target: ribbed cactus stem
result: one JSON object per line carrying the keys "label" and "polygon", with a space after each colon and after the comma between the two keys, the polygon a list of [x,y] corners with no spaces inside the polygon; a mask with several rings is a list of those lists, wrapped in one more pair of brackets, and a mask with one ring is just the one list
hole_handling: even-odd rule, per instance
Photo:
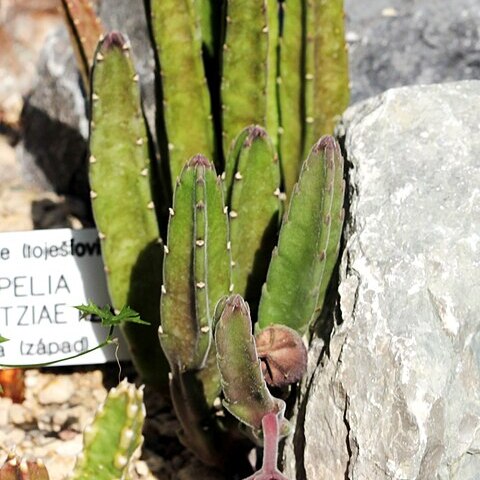
{"label": "ribbed cactus stem", "polygon": [[[322,304],[329,279],[338,254],[338,247],[341,231],[341,224],[336,220],[335,235],[331,235],[333,206],[337,210],[343,203],[344,192],[343,183],[343,160],[334,137],[324,136],[315,144],[303,165],[298,184],[294,188],[287,214],[283,222],[279,236],[278,248],[273,253],[267,277],[267,281],[263,289],[259,309],[258,331],[272,324],[287,325],[302,334],[307,333],[309,327],[316,317],[317,305]],[[338,211],[334,217],[340,218]],[[321,288],[323,297],[319,297]]]}
{"label": "ribbed cactus stem", "polygon": [[340,242],[342,234],[345,213],[344,210],[345,188],[344,171],[344,160],[339,145],[330,137],[326,137],[326,141],[332,145],[328,149],[334,164],[334,176],[332,186],[332,199],[330,211],[328,217],[330,224],[330,228],[328,240],[325,249],[325,261],[316,304],[316,308],[311,320],[312,323],[317,319],[325,303],[327,292],[338,257],[339,253]]}
{"label": "ribbed cactus stem", "polygon": [[151,189],[153,168],[150,161],[149,136],[141,105],[139,83],[130,54],[128,41],[121,33],[112,32],[105,37],[97,49],[92,81],[92,111],[90,127],[90,154],[89,171],[93,212],[101,241],[102,251],[109,291],[114,308],[120,310],[125,304],[135,309],[151,326],[127,325],[123,328],[132,353],[133,360],[145,382],[167,389],[167,365],[157,339],[163,246],[160,237]]}
{"label": "ribbed cactus stem", "polygon": [[267,132],[259,126],[250,126],[240,133],[231,152],[238,155],[235,162],[232,158],[227,165],[226,178],[232,181],[230,199],[229,209],[233,265],[232,272],[235,291],[245,297],[256,312],[261,286],[265,280],[270,256],[274,246],[279,222],[280,200],[280,172],[278,158]]}
{"label": "ribbed cactus stem", "polygon": [[348,106],[349,100],[348,52],[345,40],[343,0],[306,0],[313,2],[313,36],[314,48],[312,53],[314,57],[313,102],[314,117],[313,128],[313,137],[318,139],[321,135],[332,134],[334,127],[339,117]]}
{"label": "ribbed cactus stem", "polygon": [[223,73],[221,89],[223,120],[223,141],[224,151],[228,152],[232,142],[237,134],[248,125],[255,124],[265,125],[267,118],[267,93],[268,75],[267,71],[268,53],[268,41],[269,37],[266,0],[249,0],[240,2],[232,0],[227,0],[226,25],[226,35],[223,47]]}
{"label": "ribbed cactus stem", "polygon": [[124,380],[116,387],[110,390],[105,401],[98,409],[92,424],[85,429],[83,439],[84,450],[78,457],[71,480],[115,480],[127,478],[129,463],[143,443],[142,430],[145,417],[145,407],[143,403],[143,388],[138,388]]}
{"label": "ribbed cactus stem", "polygon": [[266,4],[267,34],[268,38],[267,40],[268,48],[266,66],[267,75],[266,94],[267,109],[265,123],[265,127],[270,136],[276,152],[280,155],[279,149],[280,119],[279,105],[278,101],[279,87],[279,76],[280,34],[280,0],[267,0]]}
{"label": "ribbed cactus stem", "polygon": [[286,194],[289,197],[297,180],[303,157],[303,143],[305,131],[305,121],[307,116],[305,102],[305,92],[310,88],[313,79],[311,75],[306,75],[305,52],[308,40],[304,30],[307,4],[307,0],[299,0],[292,2],[281,2],[280,6],[282,10],[282,28],[280,40],[280,48],[278,82],[278,95],[280,115],[279,149],[282,172]]}
{"label": "ribbed cactus stem", "polygon": [[[212,404],[208,404],[204,386],[196,371],[189,371],[183,372],[174,371],[171,376],[170,388],[172,401],[181,429],[178,433],[180,439],[183,444],[196,454],[198,458],[206,464],[223,467],[226,461],[225,456],[230,448],[229,434],[221,424],[219,418],[212,415]],[[217,397],[221,392],[217,391]]]}
{"label": "ribbed cactus stem", "polygon": [[[210,100],[205,71],[202,61],[202,40],[200,26],[200,13],[194,0],[152,0],[150,4],[152,29],[159,63],[162,92],[162,106],[168,143],[167,148],[169,158],[172,186],[175,187],[176,178],[181,172],[185,161],[199,152],[213,159],[214,151],[214,139]],[[185,123],[188,118],[188,129]]]}
{"label": "ribbed cactus stem", "polygon": [[302,132],[303,146],[300,159],[304,159],[308,154],[315,139],[314,127],[315,117],[315,92],[314,88],[315,68],[315,5],[324,0],[301,0],[303,8],[301,14],[303,29],[303,50],[302,54],[303,60],[302,73],[304,77],[303,86],[302,112],[303,112]]}
{"label": "ribbed cactus stem", "polygon": [[213,165],[203,155],[195,155],[185,166],[177,182],[173,204],[170,214],[166,252],[164,262],[164,281],[161,298],[161,322],[160,339],[173,371],[197,370],[204,367],[213,337],[213,315],[216,302],[230,290],[230,256],[228,240],[228,227],[226,213],[224,206],[222,186],[217,177]]}
{"label": "ribbed cactus stem", "polygon": [[[217,349],[217,361],[221,376],[222,387],[224,395],[224,406],[230,413],[243,423],[251,427],[254,433],[258,434],[262,426],[262,419],[269,413],[278,414],[282,419],[285,406],[283,401],[272,396],[267,387],[261,371],[259,359],[256,350],[252,331],[250,313],[248,306],[240,295],[232,295],[224,300],[218,307],[221,311],[215,333],[215,338]],[[286,433],[289,429],[288,422],[283,419],[282,432]]]}
{"label": "ribbed cactus stem", "polygon": [[216,302],[230,290],[230,256],[228,240],[228,225],[223,199],[223,188],[215,172],[214,166],[203,155],[196,155],[186,163],[177,181],[170,216],[163,268],[164,276],[161,299],[161,327],[159,331],[160,340],[171,366],[170,390],[173,404],[182,428],[179,438],[205,463],[221,466],[224,461],[225,433],[212,413],[213,404],[220,392],[220,381],[215,362],[215,347],[213,343],[213,317]]}

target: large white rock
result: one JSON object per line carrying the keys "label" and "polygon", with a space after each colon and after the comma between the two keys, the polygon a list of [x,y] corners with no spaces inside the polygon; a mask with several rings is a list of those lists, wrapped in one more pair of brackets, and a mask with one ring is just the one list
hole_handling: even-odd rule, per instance
{"label": "large white rock", "polygon": [[480,479],[480,80],[448,84],[408,87],[388,91],[348,110],[343,120],[345,147],[349,164],[349,210],[347,219],[346,244],[340,269],[340,315],[326,344],[315,339],[310,357],[311,373],[304,383],[296,432],[285,448],[285,469],[290,478],[313,480],[375,480],[379,479],[466,480]]}

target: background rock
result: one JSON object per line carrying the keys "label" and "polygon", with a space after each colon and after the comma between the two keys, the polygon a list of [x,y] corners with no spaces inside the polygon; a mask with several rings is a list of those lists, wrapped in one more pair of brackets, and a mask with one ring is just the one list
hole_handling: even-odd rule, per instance
{"label": "background rock", "polygon": [[480,285],[478,278],[480,259],[480,165],[479,111],[471,105],[480,105],[480,80],[448,84],[394,89],[348,110],[344,117],[345,147],[349,164],[350,209],[347,221],[346,246],[341,264],[340,313],[328,343],[316,340],[310,353],[311,373],[304,383],[294,447],[290,441],[286,448],[286,466],[291,478],[306,480],[331,479],[473,480],[479,478],[480,464]]}
{"label": "background rock", "polygon": [[68,34],[63,25],[55,35],[50,35],[41,54],[38,67],[39,81],[26,99],[21,118],[23,141],[18,149],[19,159],[29,181],[43,189],[87,199],[89,190],[88,186],[86,161],[88,126],[86,115],[86,104]]}
{"label": "background rock", "polygon": [[2,54],[0,58],[0,121],[9,124],[16,124],[22,105],[22,96],[28,93],[36,76],[36,63],[40,51],[43,47],[46,37],[51,30],[60,24],[61,20],[58,11],[58,0],[1,0],[0,5],[0,42]]}
{"label": "background rock", "polygon": [[63,23],[58,10],[58,0],[1,0],[0,5],[0,43],[1,47],[0,64],[0,222],[2,231],[29,230],[35,227],[43,227],[45,215],[40,213],[46,201],[49,205],[58,205],[62,215],[52,223],[52,212],[48,212],[48,223],[57,226],[72,226],[77,223],[71,216],[71,209],[66,207],[66,200],[58,197],[53,191],[45,192],[45,185],[40,182],[34,183],[27,181],[24,171],[21,167],[13,147],[21,137],[19,128],[20,116],[24,102],[23,97],[29,94],[38,77],[37,63],[48,35]]}
{"label": "background rock", "polygon": [[[86,156],[88,131],[87,112],[88,107],[66,26],[62,25],[47,38],[38,63],[38,80],[30,93],[26,98],[21,117],[22,131],[22,141],[17,149],[18,157],[25,173],[25,178],[32,185],[67,197],[67,201],[55,210],[55,217],[65,217],[65,206],[68,214],[73,213],[86,227],[92,224],[90,205]],[[107,30],[119,30],[127,34],[132,44],[133,54],[137,70],[140,76],[145,112],[153,132],[155,119],[154,56],[150,44],[143,1],[113,0],[97,0],[98,12]],[[67,211],[71,206],[76,207],[72,212]]]}
{"label": "background rock", "polygon": [[353,102],[378,94],[389,88],[406,85],[436,83],[458,80],[480,78],[480,10],[478,0],[370,0],[362,2],[355,0],[345,0],[345,8],[347,15],[347,38],[350,44],[351,98]]}

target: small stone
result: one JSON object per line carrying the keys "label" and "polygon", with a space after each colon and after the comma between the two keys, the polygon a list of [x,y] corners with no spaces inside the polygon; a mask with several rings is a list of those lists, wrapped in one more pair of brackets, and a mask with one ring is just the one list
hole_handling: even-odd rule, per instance
{"label": "small stone", "polygon": [[25,373],[25,387],[30,389],[34,389],[36,386],[38,382],[39,375],[39,371],[37,370],[27,370]]}
{"label": "small stone", "polygon": [[75,464],[76,460],[75,456],[52,455],[51,457],[45,457],[45,464],[48,471],[51,479],[61,479],[66,478],[73,471]]}
{"label": "small stone", "polygon": [[60,455],[71,456],[75,456],[79,454],[82,450],[82,434],[77,434],[73,439],[66,441],[59,441],[61,440],[56,441],[54,447],[54,451]]}
{"label": "small stone", "polygon": [[137,461],[135,465],[135,469],[138,475],[145,476],[149,474],[149,469],[147,464],[143,461]]}
{"label": "small stone", "polygon": [[50,451],[51,451],[50,447],[51,439],[48,445],[35,445],[33,449],[31,450],[31,454],[36,458],[46,458]]}
{"label": "small stone", "polygon": [[0,427],[4,427],[8,425],[9,419],[9,411],[12,405],[12,400],[9,398],[0,398]]}
{"label": "small stone", "polygon": [[[7,445],[8,439],[8,433],[4,430],[6,429],[0,429],[0,445],[3,450],[7,451],[8,449]],[[2,464],[1,459],[0,457],[0,464]]]}
{"label": "small stone", "polygon": [[391,7],[387,7],[382,10],[381,15],[384,17],[394,17],[398,16],[398,12],[395,8]]}
{"label": "small stone", "polygon": [[20,404],[12,404],[9,410],[9,417],[11,422],[16,425],[19,425],[32,422],[33,418],[31,413],[26,409],[24,405]]}
{"label": "small stone", "polygon": [[45,386],[43,390],[38,393],[38,400],[40,404],[44,405],[55,404],[59,404],[67,402],[75,391],[75,387],[70,378],[63,376],[57,376]]}
{"label": "small stone", "polygon": [[68,410],[64,409],[57,409],[53,415],[52,420],[52,421],[55,425],[62,426],[66,423],[70,416],[70,412]]}
{"label": "small stone", "polygon": [[15,428],[9,433],[8,437],[8,441],[12,443],[12,445],[17,445],[23,442],[26,436],[26,434],[24,430],[19,428]]}
{"label": "small stone", "polygon": [[70,429],[65,429],[67,430],[61,430],[58,434],[59,438],[64,441],[66,441],[73,440],[78,434],[78,433]]}

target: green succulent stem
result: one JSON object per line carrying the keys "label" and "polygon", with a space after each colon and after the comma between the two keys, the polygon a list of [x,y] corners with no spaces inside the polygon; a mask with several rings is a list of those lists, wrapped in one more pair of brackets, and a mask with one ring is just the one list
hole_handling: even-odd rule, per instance
{"label": "green succulent stem", "polygon": [[213,337],[212,321],[215,305],[219,298],[228,293],[230,286],[230,259],[227,218],[224,206],[222,186],[216,175],[214,167],[205,157],[199,155],[192,158],[185,166],[177,182],[169,222],[168,237],[164,262],[164,281],[161,298],[161,322],[160,341],[173,370],[177,369],[181,372],[204,368]]}
{"label": "green succulent stem", "polygon": [[345,41],[344,18],[343,0],[315,0],[312,9],[314,18],[313,31],[314,44],[313,53],[314,72],[313,87],[314,96],[313,107],[314,116],[313,131],[314,138],[318,138],[323,135],[331,135],[340,116],[349,104],[348,50]]}
{"label": "green succulent stem", "polygon": [[139,449],[143,443],[142,430],[145,417],[145,408],[143,402],[143,388],[138,389],[133,385],[124,380],[116,387],[110,390],[105,401],[98,409],[92,424],[85,429],[83,437],[83,451],[78,457],[71,480],[115,480],[127,478],[128,466],[132,458]]}
{"label": "green succulent stem", "polygon": [[[338,254],[339,236],[341,232],[340,214],[338,208],[343,209],[344,188],[343,183],[343,160],[337,144],[333,137],[324,136],[315,144],[303,165],[299,180],[293,191],[288,211],[280,230],[278,246],[273,254],[260,302],[257,328],[260,330],[272,324],[284,324],[303,334],[307,333],[309,326],[315,320],[317,305],[323,304],[325,292],[324,285],[329,279]],[[335,234],[332,236],[332,217],[335,217]],[[331,214],[334,205],[337,213]]]}
{"label": "green succulent stem", "polygon": [[282,18],[282,29],[280,35],[280,46],[278,84],[279,93],[278,97],[280,116],[280,125],[279,146],[281,165],[285,191],[289,198],[299,173],[303,156],[305,109],[305,93],[311,82],[310,76],[306,75],[305,59],[306,39],[304,28],[304,17],[306,13],[306,0],[299,0],[294,2],[281,2]]}
{"label": "green succulent stem", "polygon": [[[202,41],[200,13],[193,0],[150,0],[152,30],[159,63],[162,91],[162,108],[166,130],[168,152],[171,178],[173,187],[187,159],[200,152],[212,159],[214,154],[214,140],[210,98],[207,84],[206,75],[202,59]],[[188,128],[185,128],[185,119],[188,119]]]}
{"label": "green succulent stem", "polygon": [[[219,306],[220,312],[215,334],[218,367],[220,372],[225,408],[235,417],[253,430],[254,434],[258,435],[262,426],[262,419],[269,413],[281,414],[282,418],[285,407],[284,401],[272,396],[268,389],[262,374],[252,332],[250,313],[248,306],[240,295],[236,294],[224,299]],[[285,419],[282,428],[285,432],[289,428],[288,423]]]}
{"label": "green succulent stem", "polygon": [[222,424],[219,417],[215,417],[215,409],[207,403],[203,384],[196,371],[179,372],[175,371],[171,374],[170,388],[171,396],[177,417],[181,426],[179,437],[182,443],[197,455],[204,463],[221,468],[225,466],[225,458],[231,446],[231,439],[228,432]]}
{"label": "green succulent stem", "polygon": [[152,175],[147,126],[142,112],[138,79],[130,54],[128,41],[119,33],[111,33],[101,41],[96,53],[92,77],[89,172],[92,204],[95,221],[98,228],[110,297],[114,308],[119,310],[125,305],[131,305],[150,326],[126,325],[122,327],[128,341],[134,362],[145,381],[165,390],[167,386],[167,365],[156,336],[159,323],[159,308],[163,247],[159,232],[151,191]]}
{"label": "green succulent stem", "polygon": [[243,1],[227,0],[226,25],[226,31],[225,42],[223,46],[223,66],[221,92],[223,119],[223,143],[225,152],[229,151],[231,144],[239,132],[248,125],[256,124],[265,125],[267,120],[267,88],[268,76],[266,67],[268,63],[268,30],[267,7],[265,0],[247,0]]}
{"label": "green succulent stem", "polygon": [[262,284],[265,280],[268,267],[268,261],[275,243],[281,205],[280,198],[280,172],[278,158],[267,132],[259,126],[250,126],[241,132],[235,142],[232,153],[238,158],[231,159],[227,165],[226,178],[233,183],[226,187],[230,193],[229,200],[230,240],[231,238],[233,265],[232,270],[234,290],[244,296],[249,303],[257,308]]}

